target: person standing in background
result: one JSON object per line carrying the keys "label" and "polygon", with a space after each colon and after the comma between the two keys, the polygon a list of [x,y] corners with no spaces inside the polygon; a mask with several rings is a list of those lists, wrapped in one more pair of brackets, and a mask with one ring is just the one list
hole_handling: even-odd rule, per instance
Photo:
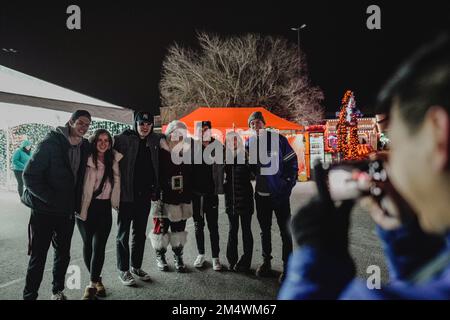
{"label": "person standing in background", "polygon": [[21,197],[23,193],[23,172],[26,166],[32,155],[31,148],[31,143],[29,140],[25,140],[21,143],[20,147],[16,149],[12,156],[12,169],[14,173],[16,180],[17,180],[19,197]]}

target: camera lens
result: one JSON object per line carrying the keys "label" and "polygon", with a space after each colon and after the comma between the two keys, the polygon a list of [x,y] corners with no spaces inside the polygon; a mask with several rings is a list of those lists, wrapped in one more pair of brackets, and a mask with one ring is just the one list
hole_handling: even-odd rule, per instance
{"label": "camera lens", "polygon": [[382,192],[381,188],[374,186],[375,187],[371,187],[370,192],[373,196],[379,196],[383,193]]}

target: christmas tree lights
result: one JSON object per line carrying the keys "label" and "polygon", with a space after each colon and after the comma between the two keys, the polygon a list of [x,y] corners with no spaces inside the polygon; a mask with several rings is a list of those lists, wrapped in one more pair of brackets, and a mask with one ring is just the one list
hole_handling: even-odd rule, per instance
{"label": "christmas tree lights", "polygon": [[338,143],[337,150],[341,155],[344,160],[355,160],[360,158],[358,151],[358,146],[359,142],[358,137],[358,122],[357,118],[362,115],[360,111],[356,109],[356,103],[354,94],[351,90],[347,90],[343,96],[337,127]]}

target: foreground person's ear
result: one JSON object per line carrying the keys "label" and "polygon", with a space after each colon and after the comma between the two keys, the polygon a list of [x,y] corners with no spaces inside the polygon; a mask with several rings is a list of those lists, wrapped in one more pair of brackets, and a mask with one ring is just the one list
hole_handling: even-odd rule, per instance
{"label": "foreground person's ear", "polygon": [[450,117],[448,112],[441,106],[433,106],[427,111],[426,120],[429,122],[432,133],[433,152],[434,154],[432,158],[431,157],[433,171],[437,172],[441,172],[449,169],[450,164],[449,160],[450,144]]}

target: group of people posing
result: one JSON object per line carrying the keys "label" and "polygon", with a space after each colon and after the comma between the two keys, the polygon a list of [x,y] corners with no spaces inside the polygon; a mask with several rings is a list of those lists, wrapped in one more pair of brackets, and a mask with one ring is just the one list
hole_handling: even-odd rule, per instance
{"label": "group of people posing", "polygon": [[[37,147],[23,171],[24,189],[21,201],[31,209],[29,228],[29,261],[23,299],[37,299],[50,242],[54,248],[52,300],[64,300],[65,275],[70,261],[71,238],[76,223],[83,240],[83,258],[90,275],[90,282],[81,298],[89,300],[107,296],[101,275],[105,257],[105,249],[112,225],[112,209],[117,210],[117,267],[120,281],[127,286],[136,285],[136,279],[150,281],[150,275],[142,269],[147,234],[155,251],[157,268],[162,271],[169,271],[166,255],[169,245],[173,251],[175,270],[183,273],[186,269],[183,258],[183,249],[187,241],[186,221],[193,217],[198,255],[192,264],[198,268],[203,267],[206,259],[204,229],[206,224],[209,230],[213,270],[220,271],[224,268],[219,259],[219,194],[225,194],[225,207],[229,222],[229,229],[226,255],[230,271],[249,272],[252,263],[253,243],[251,224],[255,204],[261,235],[263,262],[256,270],[257,276],[269,276],[273,274],[271,266],[271,228],[273,211],[276,216],[282,240],[282,258],[285,268],[292,249],[292,239],[288,228],[291,216],[289,198],[297,179],[298,166],[297,157],[284,136],[265,129],[265,121],[260,111],[249,115],[248,124],[253,133],[245,143],[237,138],[223,144],[209,134],[212,128],[210,121],[202,121],[202,134],[199,140],[180,135],[179,131],[186,131],[186,125],[179,121],[171,121],[163,134],[153,132],[153,115],[147,112],[136,112],[133,128],[113,137],[107,130],[99,129],[88,140],[84,138],[91,124],[91,116],[86,110],[75,111],[66,125],[50,132]],[[215,144],[220,148],[245,161],[207,161],[204,150]],[[255,145],[272,156],[270,161],[261,161],[259,152],[255,163],[249,160],[249,145]],[[184,156],[187,152],[192,158],[197,151],[201,153],[200,162],[190,163],[174,161],[174,154]],[[260,143],[261,133],[277,140],[278,151],[270,150],[271,145]],[[238,236],[239,224],[242,229],[243,256],[238,256]],[[276,161],[276,170],[267,175],[263,170],[271,166]],[[148,217],[153,219],[153,229],[147,233]],[[256,181],[255,189],[250,182],[254,177]],[[129,243],[131,229],[131,250]],[[284,279],[284,271],[279,278]]]}

